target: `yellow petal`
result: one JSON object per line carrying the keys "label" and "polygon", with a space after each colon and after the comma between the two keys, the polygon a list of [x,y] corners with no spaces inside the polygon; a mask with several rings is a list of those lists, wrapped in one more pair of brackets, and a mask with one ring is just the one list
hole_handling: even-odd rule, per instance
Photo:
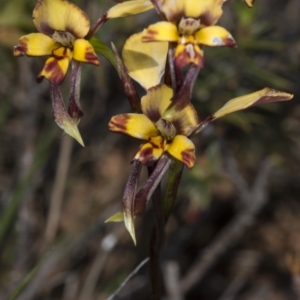
{"label": "yellow petal", "polygon": [[87,40],[83,39],[76,39],[74,43],[73,58],[78,61],[83,62],[90,63],[95,65],[99,65],[100,63],[100,61],[93,48],[91,44]]}
{"label": "yellow petal", "polygon": [[122,52],[122,56],[130,77],[137,81],[140,85],[146,89],[155,86],[160,83],[161,78],[164,73],[166,60],[168,49],[168,42],[161,42],[143,43],[141,39],[142,33],[132,35],[129,39],[128,38],[125,44]]}
{"label": "yellow petal", "polygon": [[148,117],[142,114],[123,114],[119,115],[113,116],[108,125],[109,126],[109,130],[126,134],[136,138],[144,140],[148,140],[150,137],[158,135],[158,131],[153,123],[149,119]]}
{"label": "yellow petal", "polygon": [[209,46],[228,46],[232,47],[236,45],[235,41],[232,36],[225,28],[218,26],[210,26],[200,29],[197,33],[196,31],[195,37],[198,44],[201,44]]}
{"label": "yellow petal", "polygon": [[[188,104],[183,110],[179,111],[174,111],[176,112],[169,114],[167,111],[162,117],[163,119],[168,121],[173,124],[178,134],[189,136],[195,128],[199,122],[198,119],[197,113],[192,104]],[[172,109],[171,112],[174,112]]]}
{"label": "yellow petal", "polygon": [[172,22],[176,22],[181,20],[180,19],[184,16],[184,4],[185,0],[176,0],[178,1],[170,0],[161,0],[158,2],[161,2],[161,8],[166,17],[167,20]]}
{"label": "yellow petal", "polygon": [[203,51],[196,45],[190,44],[190,43],[186,45],[180,44],[176,47],[176,48],[174,56],[175,60],[175,64],[180,68],[181,68],[190,63],[193,63],[201,67],[203,67],[204,64],[203,59]]}
{"label": "yellow petal", "polygon": [[51,57],[49,58],[48,58],[41,72],[39,73],[38,77],[38,81],[40,81],[45,77],[51,82],[57,85],[61,84],[64,79],[67,72],[70,61],[71,60],[67,57],[62,58],[58,59],[55,57]]}
{"label": "yellow petal", "polygon": [[83,146],[84,146],[84,144],[78,129],[77,125],[77,121],[71,118],[71,117],[67,111],[64,104],[63,99],[59,86],[51,83],[50,86],[50,92],[52,104],[53,112],[53,116],[56,123],[60,128],[64,130],[65,133],[72,137],[76,140]]}
{"label": "yellow petal", "polygon": [[165,150],[166,146],[166,142],[161,136],[157,136],[149,139],[149,142],[146,143],[142,145],[134,157],[133,160],[138,160],[142,163],[144,164],[148,164],[156,161],[161,157]]}
{"label": "yellow petal", "polygon": [[32,33],[21,37],[17,46],[14,47],[14,56],[21,56],[25,54],[29,56],[40,56],[51,55],[52,51],[55,49],[60,47],[60,44],[56,43],[53,39],[41,33]]}
{"label": "yellow petal", "polygon": [[168,145],[166,150],[175,158],[185,164],[188,168],[192,168],[194,164],[195,160],[195,147],[191,140],[189,140],[186,136],[180,135],[176,135],[171,144]]}
{"label": "yellow petal", "polygon": [[158,22],[158,23],[151,25],[146,29],[143,31],[142,40],[143,42],[162,41],[172,42],[176,42],[180,39],[179,38],[178,30],[176,25],[170,22]]}
{"label": "yellow petal", "polygon": [[52,55],[57,58],[68,58],[70,61],[72,58],[72,54],[70,49],[65,47],[60,47],[52,51]]}
{"label": "yellow petal", "polygon": [[47,35],[52,35],[56,31],[66,31],[72,34],[77,38],[82,38],[86,36],[90,28],[90,22],[86,14],[78,7],[72,3],[68,1],[58,0],[38,0],[33,12],[33,20],[36,27],[39,31]]}
{"label": "yellow petal", "polygon": [[194,18],[200,18],[201,22],[201,24],[208,26],[215,24],[219,19],[223,13],[222,8],[223,3],[227,0],[207,0],[203,1],[195,0],[184,0],[184,6],[185,16],[191,17]]}
{"label": "yellow petal", "polygon": [[226,103],[221,109],[214,113],[213,118],[215,119],[240,110],[253,106],[266,103],[281,101],[286,101],[292,99],[293,95],[283,92],[268,88],[263,89],[256,92],[235,98]]}
{"label": "yellow petal", "polygon": [[149,1],[143,0],[130,0],[132,1],[128,1],[120,3],[114,6],[110,9],[109,9],[107,13],[107,17],[108,19],[113,18],[124,17],[128,16],[133,15],[147,11],[153,8],[153,4]]}
{"label": "yellow petal", "polygon": [[164,84],[160,84],[162,85],[159,85],[149,89],[146,95],[142,97],[141,102],[141,107],[144,114],[153,122],[157,122],[161,117],[171,102],[171,98],[173,97],[173,90]]}
{"label": "yellow petal", "polygon": [[162,9],[168,21],[177,22],[183,17],[189,17],[197,19],[200,18],[202,24],[207,26],[215,24],[218,20],[222,14],[222,5],[227,0],[201,0],[203,1],[195,0],[176,0],[178,1],[170,0],[161,0],[162,4]]}

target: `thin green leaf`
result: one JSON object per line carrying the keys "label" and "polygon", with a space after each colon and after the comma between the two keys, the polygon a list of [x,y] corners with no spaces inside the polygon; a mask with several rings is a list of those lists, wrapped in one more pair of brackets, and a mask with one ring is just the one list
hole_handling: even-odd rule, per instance
{"label": "thin green leaf", "polygon": [[93,47],[95,51],[96,52],[102,55],[117,69],[117,64],[116,59],[112,51],[107,45],[97,38],[96,37],[92,37],[89,41]]}

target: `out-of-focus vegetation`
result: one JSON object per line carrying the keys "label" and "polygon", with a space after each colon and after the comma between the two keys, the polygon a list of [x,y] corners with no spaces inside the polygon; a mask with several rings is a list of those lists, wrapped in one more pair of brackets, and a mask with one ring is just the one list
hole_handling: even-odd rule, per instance
{"label": "out-of-focus vegetation", "polygon": [[[197,147],[197,161],[193,169],[184,173],[178,198],[167,227],[167,240],[162,259],[165,275],[170,264],[179,270],[178,279],[178,299],[284,299],[297,299],[297,281],[300,275],[300,121],[300,20],[300,0],[274,0],[256,1],[254,8],[250,10],[239,0],[228,0],[224,5],[224,12],[221,22],[235,37],[239,48],[205,48],[205,67],[200,73],[194,93],[193,100],[200,117],[205,118],[232,98],[267,86],[295,94],[294,100],[287,103],[271,104],[234,114],[217,121],[193,140]],[[36,0],[1,0],[0,5],[0,262],[0,299],[34,299],[107,299],[139,262],[148,256],[148,244],[153,218],[150,207],[143,220],[137,220],[137,247],[134,246],[122,223],[105,225],[106,218],[120,209],[120,202],[130,167],[130,161],[140,143],[127,137],[110,133],[106,125],[112,115],[130,111],[114,68],[102,57],[100,67],[84,66],[81,98],[84,115],[79,127],[86,146],[82,148],[65,136],[53,121],[48,82],[36,83],[35,78],[45,58],[14,58],[11,51],[21,35],[35,31],[31,16]],[[103,26],[97,36],[109,45],[112,40],[120,51],[127,37],[158,18],[152,11],[143,15],[113,20]],[[146,266],[124,288],[118,299],[150,299]],[[73,1],[86,11],[93,23],[112,5],[114,1],[79,1]],[[213,255],[206,269],[200,255]],[[246,184],[258,187],[245,198]],[[239,224],[238,220],[249,213],[251,222]],[[264,174],[266,159],[271,166],[268,177]],[[241,232],[235,236],[230,224],[240,227]],[[196,268],[203,271],[192,280],[191,273]],[[221,246],[220,254],[213,252],[214,244]],[[263,199],[255,211],[252,206],[258,199]],[[64,83],[66,98],[68,91],[68,77]],[[166,288],[167,299],[173,299],[170,290]],[[167,288],[170,276],[166,274],[165,279]]]}

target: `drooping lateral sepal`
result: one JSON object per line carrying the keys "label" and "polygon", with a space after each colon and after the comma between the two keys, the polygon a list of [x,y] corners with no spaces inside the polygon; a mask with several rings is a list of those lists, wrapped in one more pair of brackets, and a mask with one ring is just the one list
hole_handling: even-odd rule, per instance
{"label": "drooping lateral sepal", "polygon": [[80,99],[80,89],[81,77],[82,65],[80,62],[72,61],[72,68],[71,77],[70,92],[69,99],[68,112],[72,119],[78,124],[82,116],[83,116],[83,112],[81,108]]}
{"label": "drooping lateral sepal", "polygon": [[52,105],[53,109],[54,119],[56,123],[64,132],[72,137],[77,141],[83,146],[84,146],[84,144],[80,134],[77,126],[77,122],[73,120],[66,110],[63,100],[63,99],[62,95],[58,86],[51,83],[50,84],[50,89]]}
{"label": "drooping lateral sepal", "polygon": [[170,166],[172,160],[168,155],[164,154],[163,154],[157,163],[157,164],[153,171],[146,182],[143,186],[137,193],[135,199],[135,214],[137,215],[141,215],[144,213],[145,209],[146,206],[155,190]]}
{"label": "drooping lateral sepal", "polygon": [[123,196],[122,201],[122,209],[124,217],[124,221],[126,228],[130,234],[132,238],[135,245],[136,245],[136,240],[134,224],[135,202],[136,190],[139,177],[142,165],[139,160],[137,160],[133,162],[133,164],[132,171],[128,179]]}
{"label": "drooping lateral sepal", "polygon": [[166,117],[170,116],[174,114],[179,111],[183,110],[190,102],[192,94],[192,91],[196,80],[200,69],[200,67],[194,64],[193,63],[190,67],[186,76],[183,84],[178,92],[174,97],[171,103],[165,112],[164,115]]}
{"label": "drooping lateral sepal", "polygon": [[116,58],[118,75],[119,75],[125,93],[129,101],[132,111],[136,113],[141,113],[141,109],[140,100],[136,90],[131,79],[119,54],[116,48],[112,42],[112,48]]}

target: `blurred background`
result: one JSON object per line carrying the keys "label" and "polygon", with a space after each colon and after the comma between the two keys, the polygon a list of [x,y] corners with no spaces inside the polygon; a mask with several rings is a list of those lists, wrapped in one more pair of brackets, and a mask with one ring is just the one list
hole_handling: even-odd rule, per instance
{"label": "blurred background", "polygon": [[[207,117],[232,98],[261,89],[265,86],[295,94],[293,101],[255,107],[217,120],[192,140],[197,148],[197,160],[193,169],[184,171],[176,203],[166,228],[167,236],[162,255],[162,271],[164,282],[164,299],[245,300],[277,300],[300,299],[300,106],[298,101],[300,92],[300,0],[258,0],[253,9],[248,9],[241,0],[228,0],[224,5],[224,13],[219,23],[230,31],[236,40],[239,48],[205,48],[205,68],[201,71],[194,91],[193,102],[201,119]],[[48,82],[36,83],[35,79],[46,58],[14,58],[11,51],[21,35],[36,31],[31,16],[36,0],[0,0],[0,299],[45,300],[73,300],[106,299],[113,294],[135,267],[149,255],[149,241],[153,224],[153,213],[150,206],[143,218],[136,220],[137,242],[136,248],[122,223],[103,223],[108,217],[120,210],[122,195],[131,168],[130,161],[141,142],[128,137],[108,132],[107,124],[113,115],[131,111],[115,70],[103,56],[99,67],[83,65],[81,103],[85,114],[80,123],[79,128],[85,144],[84,148],[63,134],[53,121]],[[113,41],[120,53],[126,38],[158,20],[154,12],[148,12],[141,15],[109,21],[96,35],[108,45]],[[114,299],[150,299],[149,266],[145,263]],[[73,1],[85,11],[93,24],[114,2],[109,0],[95,1]],[[61,87],[67,100],[69,77]],[[141,184],[146,178],[146,171],[142,175]]]}

